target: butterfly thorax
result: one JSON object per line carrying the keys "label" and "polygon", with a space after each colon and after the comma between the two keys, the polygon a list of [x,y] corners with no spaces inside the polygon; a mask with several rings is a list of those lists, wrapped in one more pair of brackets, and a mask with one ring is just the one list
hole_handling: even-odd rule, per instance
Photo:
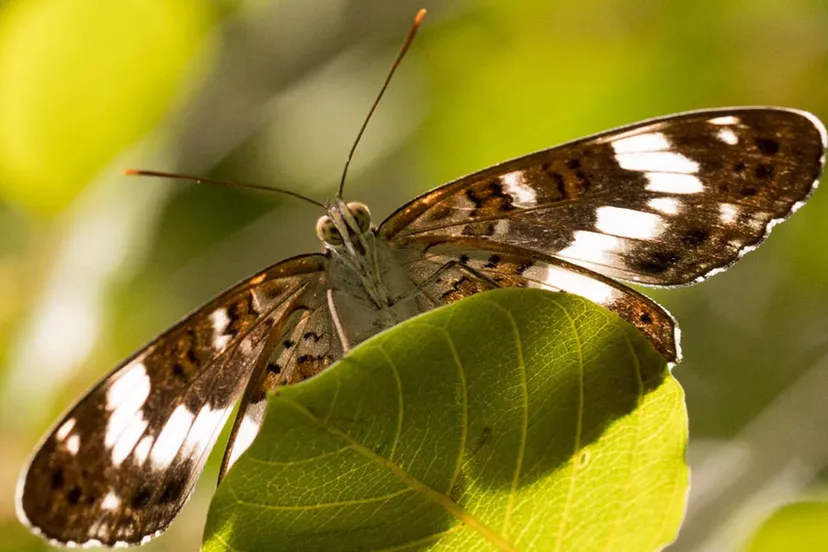
{"label": "butterfly thorax", "polygon": [[330,259],[328,278],[328,288],[331,302],[341,322],[341,331],[346,343],[351,346],[420,312],[417,302],[410,300],[416,287],[409,277],[395,249],[377,236],[375,227],[371,225],[370,213],[364,204],[355,202],[346,203],[338,199],[328,207],[328,214],[320,218],[317,224],[317,234],[323,242]]}

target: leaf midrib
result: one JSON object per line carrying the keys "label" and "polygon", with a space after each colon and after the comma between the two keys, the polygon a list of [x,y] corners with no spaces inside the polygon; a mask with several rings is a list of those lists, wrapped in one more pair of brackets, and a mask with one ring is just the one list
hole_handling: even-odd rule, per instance
{"label": "leaf midrib", "polygon": [[353,450],[367,459],[387,469],[410,488],[420,493],[427,499],[442,507],[467,527],[476,532],[500,550],[507,552],[518,552],[517,548],[505,538],[471,514],[467,512],[447,496],[420,481],[404,469],[388,459],[375,453],[367,447],[354,440],[348,435],[325,421],[317,417],[303,406],[286,397],[282,397],[283,403],[306,417],[312,422],[335,438],[344,442]]}

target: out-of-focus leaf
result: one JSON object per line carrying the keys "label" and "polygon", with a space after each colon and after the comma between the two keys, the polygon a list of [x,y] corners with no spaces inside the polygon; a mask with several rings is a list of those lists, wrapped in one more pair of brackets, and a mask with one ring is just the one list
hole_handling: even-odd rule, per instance
{"label": "out-of-focus leaf", "polygon": [[114,3],[91,0],[19,0],[6,3],[0,10],[0,150],[0,193],[8,200],[38,212],[52,212],[66,205],[117,153],[143,135],[168,112],[189,66],[216,18],[212,3],[195,0],[120,0]]}
{"label": "out-of-focus leaf", "polygon": [[618,317],[578,297],[531,290],[497,290],[415,318],[363,344],[335,366],[307,382],[281,390],[269,400],[268,417],[258,439],[234,467],[214,497],[205,534],[206,550],[590,550],[655,550],[674,540],[683,514],[688,476],[684,455],[688,429],[682,390],[644,337]]}
{"label": "out-of-focus leaf", "polygon": [[777,552],[781,551],[814,552],[823,552],[828,550],[828,502],[801,502],[784,506],[774,513],[760,528],[747,548],[745,552]]}

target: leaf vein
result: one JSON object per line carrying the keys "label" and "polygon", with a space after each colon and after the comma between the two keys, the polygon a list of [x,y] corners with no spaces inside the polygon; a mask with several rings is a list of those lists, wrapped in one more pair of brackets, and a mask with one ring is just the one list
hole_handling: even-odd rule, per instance
{"label": "leaf vein", "polygon": [[[638,452],[640,445],[642,423],[640,409],[644,393],[644,385],[641,368],[640,361],[629,338],[629,334],[626,331],[622,333],[625,343],[633,360],[637,386],[636,406],[634,411],[635,415],[635,432],[633,440],[632,453],[632,457],[628,463],[627,475],[625,479],[621,496],[621,501],[628,495],[632,478],[638,461]],[[614,543],[616,542],[622,519],[624,519],[624,508],[617,512],[614,526],[607,543],[606,550],[614,550]]]}
{"label": "leaf vein", "polygon": [[398,403],[398,410],[397,425],[395,431],[394,438],[389,455],[389,459],[393,459],[401,436],[403,423],[404,409],[404,404],[402,384],[398,369],[386,350],[381,345],[377,348],[385,358],[392,371],[395,380]]}
{"label": "leaf vein", "polygon": [[517,356],[517,368],[519,373],[520,381],[522,416],[520,431],[521,431],[514,472],[510,489],[502,531],[504,535],[508,535],[510,519],[515,506],[516,496],[523,465],[527,443],[529,402],[528,393],[528,380],[523,348],[523,343],[517,322],[509,311],[497,303],[486,300],[487,303],[501,311],[509,321],[513,331]]}
{"label": "leaf vein", "polygon": [[426,499],[435,503],[443,508],[467,527],[476,532],[500,550],[511,552],[517,552],[516,548],[504,537],[464,510],[450,498],[420,481],[397,464],[375,453],[369,448],[357,442],[344,432],[330,425],[310,412],[303,406],[285,397],[281,397],[284,404],[292,408],[329,433],[332,437],[345,442],[357,453],[387,469],[405,484],[422,494]]}
{"label": "leaf vein", "polygon": [[554,551],[560,551],[563,544],[565,529],[567,524],[574,493],[577,474],[576,456],[581,447],[581,443],[584,408],[584,360],[583,343],[573,316],[562,306],[556,301],[551,299],[547,300],[562,312],[570,324],[576,347],[578,362],[578,406],[576,414],[576,423],[573,455],[570,460],[571,470],[570,484],[561,519]]}
{"label": "leaf vein", "polygon": [[274,505],[249,501],[245,501],[237,498],[240,505],[253,507],[273,511],[303,511],[320,510],[348,506],[355,506],[369,504],[376,502],[386,501],[401,495],[415,491],[411,488],[405,488],[388,494],[374,497],[334,502],[320,503],[306,505],[288,506]]}

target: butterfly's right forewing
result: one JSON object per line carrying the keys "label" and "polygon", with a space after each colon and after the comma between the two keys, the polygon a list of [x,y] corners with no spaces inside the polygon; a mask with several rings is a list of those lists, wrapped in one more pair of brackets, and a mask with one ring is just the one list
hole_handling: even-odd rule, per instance
{"label": "butterfly's right forewing", "polygon": [[690,284],[724,269],[760,244],[774,224],[786,218],[811,195],[822,170],[827,143],[824,126],[809,113],[780,108],[734,108],[690,112],[630,125],[496,165],[426,193],[398,210],[380,226],[380,235],[402,247],[425,238],[467,236],[539,251],[611,278],[645,284],[667,286]]}
{"label": "butterfly's right forewing", "polygon": [[249,382],[261,356],[266,355],[270,336],[284,318],[289,318],[297,302],[316,303],[315,294],[321,289],[328,260],[322,255],[307,255],[284,261],[222,294],[152,342],[99,383],[64,416],[43,443],[31,461],[18,489],[19,516],[48,539],[64,544],[138,544],[164,530],[189,497],[214,442],[232,408]]}

